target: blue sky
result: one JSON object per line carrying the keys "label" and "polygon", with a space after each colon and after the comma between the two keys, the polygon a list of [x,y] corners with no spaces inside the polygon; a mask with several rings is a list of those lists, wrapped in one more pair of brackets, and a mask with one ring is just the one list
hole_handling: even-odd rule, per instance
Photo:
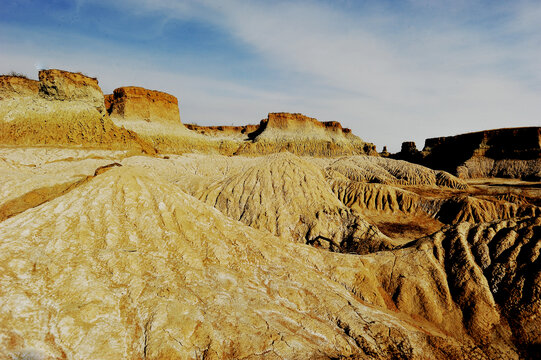
{"label": "blue sky", "polygon": [[36,79],[38,68],[59,68],[97,76],[105,94],[120,86],[135,85],[168,92],[179,97],[182,122],[210,125],[256,123],[270,111],[300,112],[324,121],[339,121],[363,139],[397,152],[402,141],[414,140],[421,149],[425,138],[492,128],[541,125],[541,1],[441,1],[419,0],[400,1],[306,0],[301,1],[181,0],[82,0],[70,1],[0,0],[0,73],[18,71]]}

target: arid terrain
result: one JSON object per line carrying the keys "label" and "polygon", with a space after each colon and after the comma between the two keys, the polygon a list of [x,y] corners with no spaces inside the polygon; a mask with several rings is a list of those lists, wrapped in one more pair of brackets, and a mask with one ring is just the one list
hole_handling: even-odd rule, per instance
{"label": "arid terrain", "polygon": [[0,359],[537,359],[541,357],[541,128],[503,129],[446,138],[428,139],[423,152],[406,143],[399,154],[378,154],[373,146],[336,122],[322,122],[301,114],[273,113],[246,126],[201,126],[182,123],[176,97],[162,92],[129,85],[104,96],[95,78],[59,70],[41,70],[37,81],[15,76],[0,76]]}

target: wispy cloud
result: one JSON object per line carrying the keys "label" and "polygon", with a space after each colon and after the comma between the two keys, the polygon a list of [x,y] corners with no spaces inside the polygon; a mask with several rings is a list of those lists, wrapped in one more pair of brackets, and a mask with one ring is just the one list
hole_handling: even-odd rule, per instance
{"label": "wispy cloud", "polygon": [[[212,123],[256,122],[267,111],[299,111],[326,120],[339,120],[365,139],[397,150],[402,141],[413,139],[421,146],[423,138],[498,127],[539,125],[541,112],[541,68],[537,65],[541,50],[540,3],[524,1],[513,2],[463,1],[452,2],[412,0],[408,3],[357,2],[295,1],[136,0],[120,0],[112,4],[100,0],[101,6],[114,6],[127,16],[153,15],[165,24],[177,22],[195,22],[206,25],[230,37],[231,41],[251,54],[249,75],[228,72],[229,67],[217,60],[213,63],[205,58],[212,69],[192,64],[190,68],[151,69],[129,57],[134,55],[120,48],[115,55],[122,57],[123,70],[106,74],[122,85],[135,80],[148,86],[171,91],[181,99],[183,118]],[[140,48],[143,57],[152,63],[153,55]],[[95,1],[80,0],[79,11]],[[171,49],[178,52],[184,44],[172,42]]]}

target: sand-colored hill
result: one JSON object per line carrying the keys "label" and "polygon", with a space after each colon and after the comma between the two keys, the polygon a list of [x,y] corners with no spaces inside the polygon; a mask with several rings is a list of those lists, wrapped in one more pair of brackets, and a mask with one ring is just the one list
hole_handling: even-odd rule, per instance
{"label": "sand-colored hill", "polygon": [[[70,358],[76,359],[99,358],[105,359],[140,358],[159,359],[202,356],[208,358],[325,358],[342,356],[386,358],[405,351],[413,358],[441,358],[467,350],[458,341],[431,327],[420,328],[410,319],[360,302],[342,286],[316,270],[296,255],[292,243],[278,239],[229,219],[216,210],[183,193],[180,189],[159,179],[157,175],[133,168],[120,167],[108,171],[57,199],[0,223],[0,259],[2,284],[0,323],[2,356]],[[321,250],[302,250],[316,254]]]}
{"label": "sand-colored hill", "polygon": [[[539,340],[538,324],[540,293],[535,286],[541,275],[538,269],[541,223],[540,215],[479,223],[464,222],[442,228],[433,234],[398,248],[359,256],[329,252],[287,239],[287,218],[296,218],[327,232],[347,230],[348,208],[334,195],[321,159],[300,158],[288,153],[257,158],[198,155],[171,155],[164,158],[135,156],[125,152],[12,148],[0,151],[0,166],[5,173],[20,173],[21,179],[29,173],[57,184],[63,179],[85,180],[0,222],[0,279],[3,283],[0,309],[1,356],[69,358],[165,358],[205,356],[209,358],[326,358],[350,356],[354,358],[515,359],[532,352]],[[377,211],[412,213],[422,198],[417,189],[448,192],[465,191],[432,185],[410,185],[410,192],[393,185],[358,183],[368,198],[375,188],[394,189],[397,210],[380,195],[373,195],[383,207]],[[286,224],[280,237],[275,237],[265,228],[273,215],[277,228]],[[196,193],[208,187],[203,202],[183,192],[183,186]],[[254,214],[249,227],[241,214],[239,204]],[[36,182],[27,181],[19,187],[30,193]],[[101,169],[105,163],[122,165]],[[344,177],[334,181],[356,183]],[[261,198],[261,208],[256,206],[254,199]],[[322,208],[319,218],[312,214]]]}
{"label": "sand-colored hill", "polygon": [[280,153],[261,158],[252,166],[231,174],[197,191],[193,195],[205,202],[214,206],[228,216],[258,229],[263,229],[282,238],[321,247],[335,251],[363,253],[392,247],[392,241],[346,207],[333,195],[321,169],[290,153]]}

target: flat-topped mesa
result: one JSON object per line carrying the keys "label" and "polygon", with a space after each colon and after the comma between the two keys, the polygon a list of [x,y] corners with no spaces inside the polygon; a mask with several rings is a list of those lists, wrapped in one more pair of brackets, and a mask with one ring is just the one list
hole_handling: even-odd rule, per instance
{"label": "flat-topped mesa", "polygon": [[267,128],[273,128],[285,130],[302,129],[310,126],[323,127],[325,126],[316,119],[305,116],[299,113],[269,113],[267,119],[262,120],[264,121]]}
{"label": "flat-topped mesa", "polygon": [[287,113],[281,112],[279,113],[269,113],[267,118],[261,121],[259,130],[257,135],[262,140],[266,137],[287,137],[293,139],[297,138],[317,139],[338,142],[345,140],[345,136],[351,135],[351,130],[342,128],[341,124],[336,121],[321,122],[314,118],[309,117],[299,113]]}
{"label": "flat-topped mesa", "polygon": [[395,158],[415,162],[435,169],[444,170],[466,178],[489,177],[506,177],[527,179],[537,181],[541,178],[541,127],[523,127],[521,128],[505,128],[475,132],[446,137],[439,137],[426,139],[424,148],[422,152],[402,151],[392,156]]}
{"label": "flat-topped mesa", "polygon": [[475,156],[485,156],[496,160],[505,159],[520,159],[524,160],[533,159],[538,159],[541,155],[541,127],[523,127],[519,128],[507,128],[488,130],[457,135],[455,136],[430,138],[425,140],[425,145],[423,152],[429,153],[431,156],[446,157],[453,155],[453,157],[464,156],[468,157]]}
{"label": "flat-topped mesa", "polygon": [[39,82],[35,80],[30,79],[20,76],[2,75],[0,78],[0,99],[7,98],[11,98],[23,96],[34,96],[38,94],[39,88]]}
{"label": "flat-topped mesa", "polygon": [[103,93],[98,84],[98,80],[80,73],[76,73],[55,69],[39,70],[39,95],[43,98],[50,100],[73,101],[81,101],[89,104],[95,107],[100,113],[104,113],[105,109]]}
{"label": "flat-topped mesa", "polygon": [[129,86],[115,89],[112,95],[106,95],[106,101],[108,104],[108,111],[113,118],[119,118],[127,120],[143,120],[151,122],[182,125],[180,118],[179,111],[178,101],[175,96],[162,92],[154,90],[150,90],[140,87]]}

